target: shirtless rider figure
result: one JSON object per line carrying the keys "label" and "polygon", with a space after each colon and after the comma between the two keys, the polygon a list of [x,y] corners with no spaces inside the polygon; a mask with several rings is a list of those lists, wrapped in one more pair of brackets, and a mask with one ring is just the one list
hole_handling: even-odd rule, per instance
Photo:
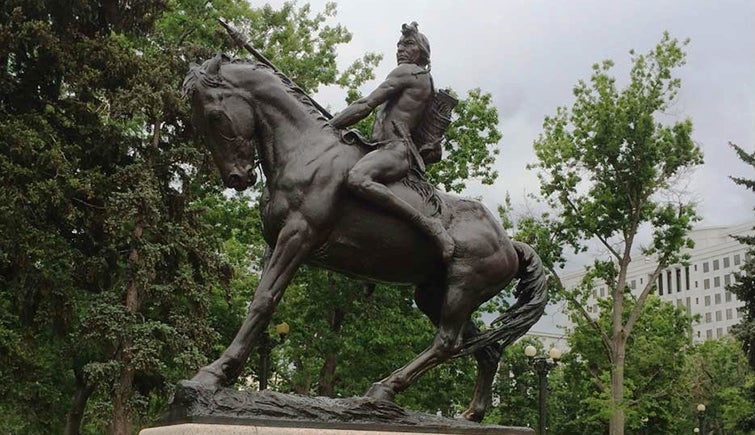
{"label": "shirtless rider figure", "polygon": [[364,156],[349,172],[347,184],[354,193],[368,200],[381,205],[409,221],[432,239],[439,249],[445,263],[452,258],[455,243],[439,220],[425,216],[408,203],[391,192],[385,185],[399,180],[406,176],[412,164],[412,159],[417,159],[418,155],[410,134],[421,121],[425,110],[433,96],[433,86],[429,71],[430,55],[429,40],[417,30],[417,22],[402,25],[402,36],[397,45],[397,67],[390,72],[385,80],[369,95],[354,102],[339,113],[330,121],[333,126],[340,129],[348,127],[367,117],[374,109],[378,108],[373,127],[372,140],[380,143],[375,149]]}

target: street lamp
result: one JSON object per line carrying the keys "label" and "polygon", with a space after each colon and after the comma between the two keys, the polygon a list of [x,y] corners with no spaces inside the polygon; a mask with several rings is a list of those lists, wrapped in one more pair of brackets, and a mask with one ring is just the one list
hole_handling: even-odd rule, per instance
{"label": "street lamp", "polygon": [[538,376],[539,390],[539,428],[538,435],[546,435],[546,409],[547,387],[547,376],[549,371],[558,364],[558,361],[561,357],[561,351],[554,347],[549,350],[548,354],[550,362],[546,356],[536,356],[537,350],[534,346],[528,345],[525,349],[525,353]]}
{"label": "street lamp", "polygon": [[287,334],[290,332],[290,327],[288,323],[282,321],[282,323],[275,325],[275,330],[278,335],[279,339],[276,341],[271,340],[269,333],[265,329],[261,335],[259,347],[260,361],[259,386],[260,392],[268,388],[268,381],[271,363],[271,351],[276,346],[283,343]]}
{"label": "street lamp", "polygon": [[697,407],[698,425],[700,433],[705,434],[705,414],[706,406],[701,403],[697,405]]}

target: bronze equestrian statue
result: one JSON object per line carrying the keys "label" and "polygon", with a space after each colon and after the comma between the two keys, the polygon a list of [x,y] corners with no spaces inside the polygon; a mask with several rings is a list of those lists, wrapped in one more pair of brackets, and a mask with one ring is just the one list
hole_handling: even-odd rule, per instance
{"label": "bronze equestrian statue", "polygon": [[[370,281],[414,286],[416,304],[438,329],[434,339],[421,354],[371,387],[366,396],[387,400],[409,387],[422,373],[452,358],[474,353],[478,369],[473,399],[463,417],[480,422],[491,400],[491,389],[502,349],[523,335],[541,316],[547,302],[547,278],[539,257],[529,245],[511,240],[492,214],[480,202],[437,191],[413,171],[403,178],[409,166],[421,165],[413,152],[412,131],[416,121],[413,114],[398,113],[402,92],[416,93],[412,106],[426,107],[428,76],[417,63],[404,65],[406,34],[399,43],[399,65],[384,83],[396,78],[399,90],[384,92],[380,88],[361,102],[370,110],[383,103],[377,118],[390,121],[375,133],[378,148],[355,141],[345,141],[341,128],[363,115],[367,108],[350,117],[358,106],[350,106],[330,122],[299,88],[264,63],[218,55],[199,66],[192,66],[184,81],[184,91],[190,99],[196,128],[202,133],[226,186],[242,191],[255,183],[258,164],[265,176],[265,188],[260,201],[264,237],[270,248],[263,271],[245,320],[232,343],[216,361],[200,369],[192,380],[211,386],[229,385],[237,378],[299,266],[306,263]],[[480,331],[469,318],[478,307],[504,289],[513,278],[520,279],[515,292],[517,300],[488,330]],[[411,79],[424,83],[418,88],[405,84],[402,69],[418,74]],[[437,241],[445,233],[451,240],[450,253],[446,243]],[[436,222],[443,228],[428,231],[427,222]],[[417,38],[415,27],[408,37]],[[411,209],[398,210],[395,203]],[[384,198],[396,198],[388,205]]]}

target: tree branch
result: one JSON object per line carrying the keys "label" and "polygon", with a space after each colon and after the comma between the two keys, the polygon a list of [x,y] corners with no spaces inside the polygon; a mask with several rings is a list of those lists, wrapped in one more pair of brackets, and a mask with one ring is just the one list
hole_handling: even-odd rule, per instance
{"label": "tree branch", "polygon": [[[609,251],[614,257],[620,260],[621,258],[617,251],[611,246],[605,238],[597,234],[593,231],[591,231],[591,235],[599,239],[601,242]],[[564,196],[564,199],[571,209],[574,214],[584,223],[584,220],[581,213],[574,203],[568,197]]]}
{"label": "tree branch", "polygon": [[571,303],[577,308],[587,322],[596,332],[600,334],[601,341],[610,359],[612,359],[613,355],[610,344],[610,339],[600,326],[596,319],[592,318],[583,305],[578,301],[571,294],[567,292],[562,282],[552,265],[549,269],[550,273],[556,278],[555,282],[560,293]]}
{"label": "tree branch", "polygon": [[656,268],[652,274],[632,309],[624,327],[625,333],[625,337],[628,337],[635,325],[640,315],[642,307],[643,307],[646,300],[651,291],[653,286],[661,272],[665,262],[659,262]]}

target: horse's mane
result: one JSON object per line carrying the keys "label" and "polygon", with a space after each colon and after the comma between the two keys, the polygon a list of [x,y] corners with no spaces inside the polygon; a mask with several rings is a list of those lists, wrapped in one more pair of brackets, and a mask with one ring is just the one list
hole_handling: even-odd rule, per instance
{"label": "horse's mane", "polygon": [[228,86],[227,81],[219,74],[212,72],[209,68],[216,62],[220,62],[221,66],[227,64],[241,64],[248,65],[254,70],[265,70],[278,79],[289,94],[295,97],[297,101],[304,105],[310,115],[322,123],[323,128],[327,127],[332,128],[323,114],[313,103],[305,92],[288,77],[263,63],[252,59],[233,57],[224,53],[220,53],[215,57],[207,60],[200,65],[192,64],[183,82],[182,88],[184,95],[190,97],[197,89],[197,85],[210,88]]}

